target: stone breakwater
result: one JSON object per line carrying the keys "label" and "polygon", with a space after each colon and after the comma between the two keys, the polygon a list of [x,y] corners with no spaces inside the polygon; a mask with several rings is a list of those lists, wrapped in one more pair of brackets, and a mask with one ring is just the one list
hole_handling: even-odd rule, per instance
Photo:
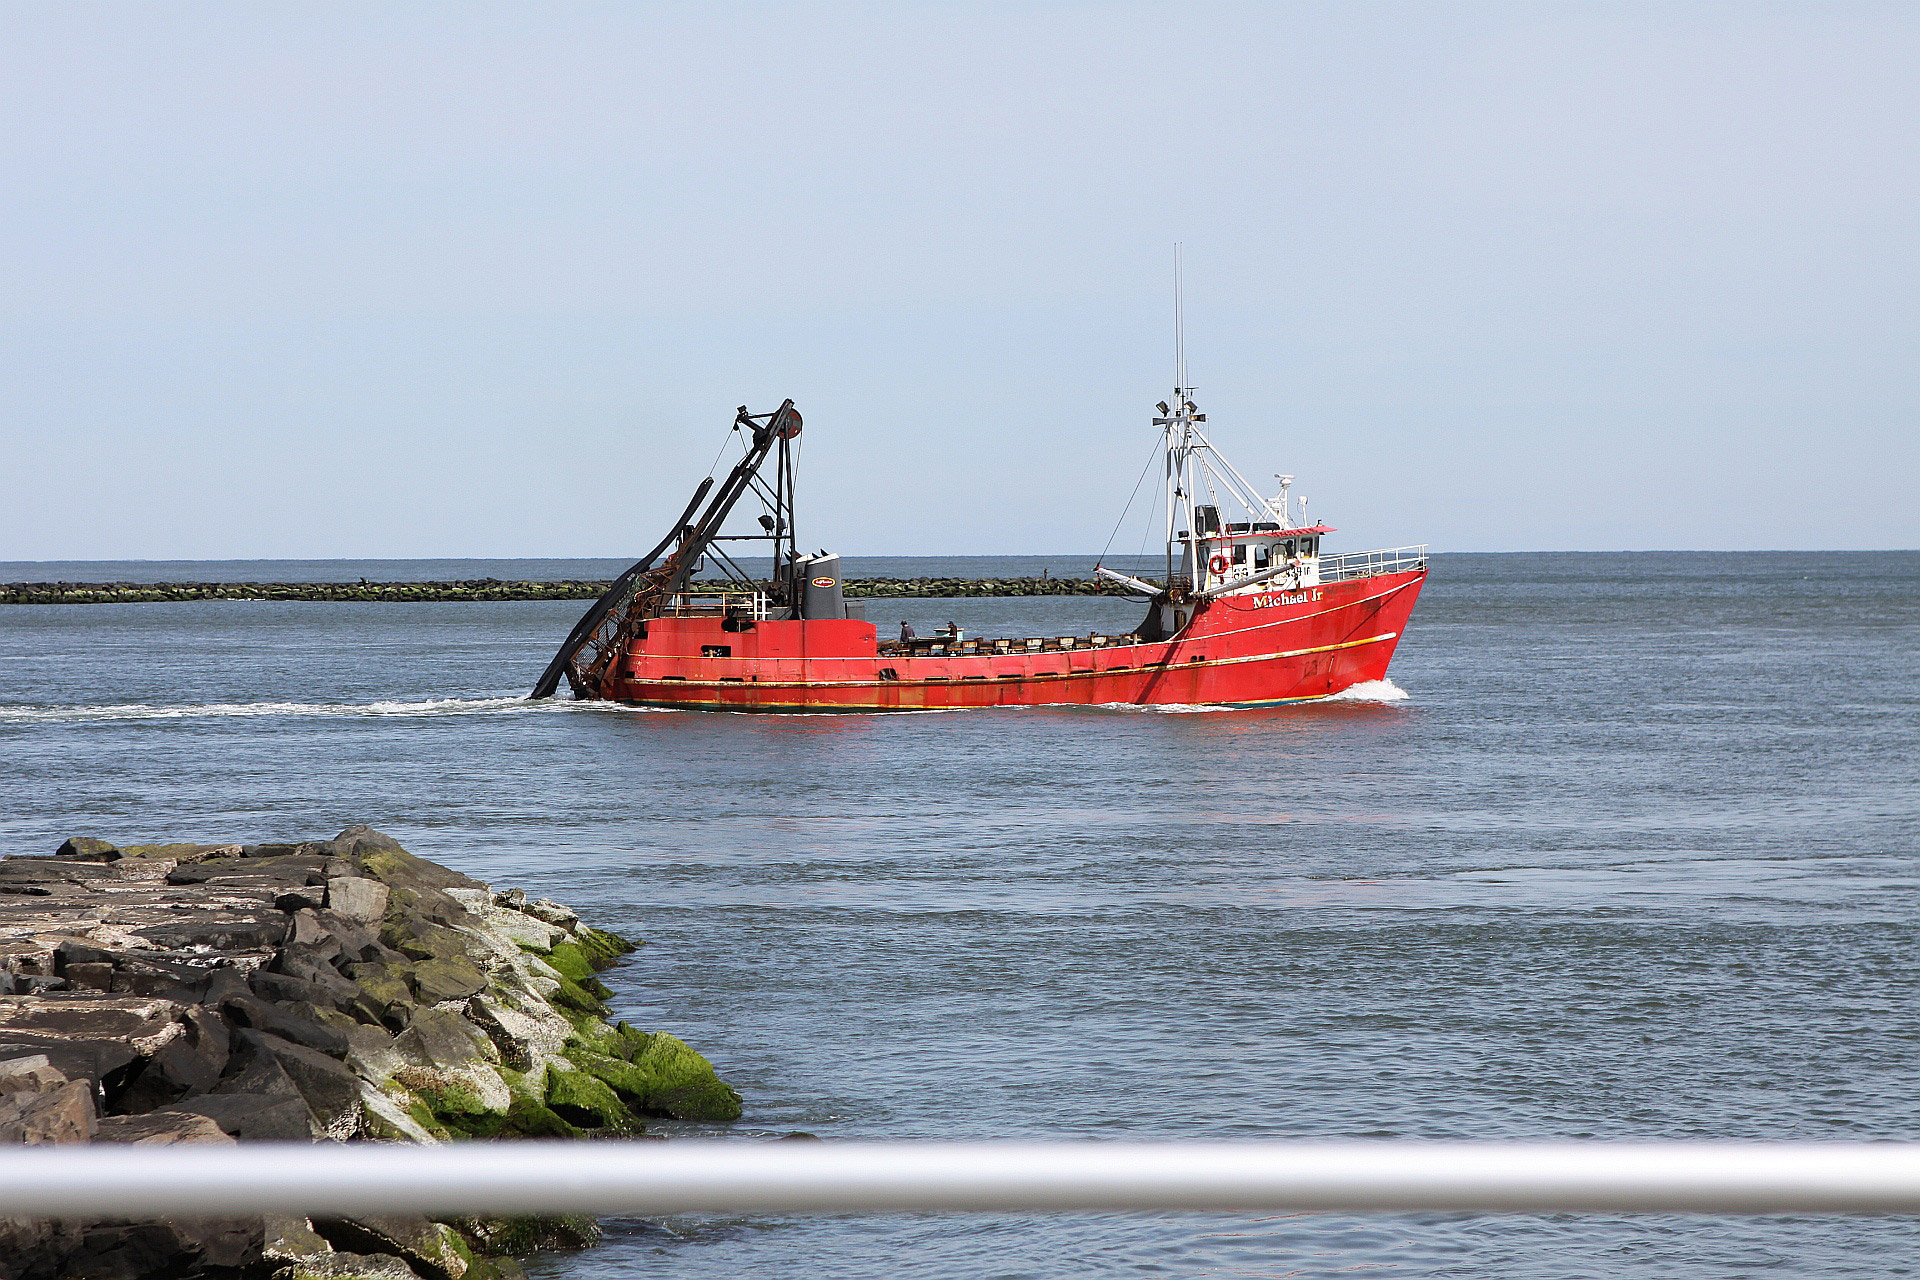
{"label": "stone breakwater", "polygon": [[[124,846],[76,837],[50,857],[7,857],[0,873],[0,1144],[229,1142],[257,1140],[442,1142],[467,1139],[639,1136],[649,1116],[727,1122],[740,1116],[740,1099],[703,1057],[674,1037],[608,1021],[607,990],[596,977],[635,945],[584,924],[566,906],[491,887],[408,853],[385,834],[355,826],[331,840],[292,844]],[[598,1240],[591,1217],[429,1219],[374,1215],[339,1219],[268,1217],[224,1221],[84,1222],[0,1218],[0,1278],[201,1276],[248,1280],[507,1280],[525,1275],[512,1256]]]}
{"label": "stone breakwater", "polygon": [[[0,604],[89,604],[177,602],[207,600],[319,601],[394,603],[572,600],[594,600],[611,584],[601,581],[503,581],[488,579],[451,582],[247,583],[0,583]],[[1064,596],[1127,594],[1126,590],[1105,581],[1048,577],[1032,578],[874,578],[845,580],[844,591],[849,598]]]}
{"label": "stone breakwater", "polygon": [[930,597],[935,598],[1096,595],[1125,595],[1125,590],[1103,580],[1049,577],[973,579],[954,578],[870,579],[849,579],[845,584],[845,595],[850,598]]}
{"label": "stone breakwater", "polygon": [[0,583],[0,604],[84,604],[181,602],[207,600],[368,602],[399,603],[493,601],[588,600],[597,598],[611,584],[591,581],[509,581],[483,580],[429,582],[326,582],[302,583],[226,582],[127,583]]}

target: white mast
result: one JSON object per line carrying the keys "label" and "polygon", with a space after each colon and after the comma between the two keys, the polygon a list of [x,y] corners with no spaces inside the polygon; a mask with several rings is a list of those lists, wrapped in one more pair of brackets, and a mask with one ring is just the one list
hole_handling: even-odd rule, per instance
{"label": "white mast", "polygon": [[[1207,415],[1198,411],[1185,358],[1183,245],[1175,244],[1174,321],[1176,381],[1171,403],[1163,401],[1154,406],[1159,415],[1151,421],[1163,430],[1167,590],[1184,578],[1186,588],[1207,598],[1221,589],[1204,570],[1210,549],[1226,548],[1237,566],[1242,543],[1251,535],[1294,527],[1290,489],[1294,476],[1277,474],[1281,492],[1270,499],[1243,476],[1213,445],[1206,432]],[[1240,523],[1233,523],[1223,503],[1245,510]],[[1198,511],[1209,511],[1210,527],[1201,529]],[[1306,524],[1305,499],[1301,498],[1299,522]],[[1207,488],[1206,503],[1199,503],[1198,487]],[[1244,569],[1230,575],[1235,582],[1246,576]],[[1211,577],[1228,576],[1223,569]],[[1272,549],[1262,544],[1260,555]]]}
{"label": "white mast", "polygon": [[[1189,539],[1184,566],[1189,582],[1195,581],[1195,566],[1191,562],[1193,554],[1193,495],[1187,463],[1192,437],[1192,411],[1184,351],[1184,304],[1182,244],[1174,245],[1175,291],[1174,335],[1175,339],[1176,374],[1172,409],[1164,402],[1158,405],[1161,415],[1153,422],[1163,428],[1165,443],[1167,582],[1170,589],[1174,580],[1174,549],[1178,515],[1185,514]],[[1179,505],[1184,498],[1184,511]]]}

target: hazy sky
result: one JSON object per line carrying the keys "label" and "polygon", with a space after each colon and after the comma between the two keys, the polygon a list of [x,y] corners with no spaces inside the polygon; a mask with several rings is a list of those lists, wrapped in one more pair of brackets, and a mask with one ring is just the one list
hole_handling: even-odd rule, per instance
{"label": "hazy sky", "polygon": [[800,537],[850,554],[1098,551],[1156,438],[1148,420],[1171,384],[1171,244],[1187,245],[1189,362],[1221,447],[1251,476],[1290,470],[1345,549],[1427,540],[1440,549],[1920,547],[1920,6],[1901,4],[643,5],[639,4],[5,4],[0,15],[0,558],[623,555],[650,547],[711,463],[736,407],[796,399],[806,417]]}

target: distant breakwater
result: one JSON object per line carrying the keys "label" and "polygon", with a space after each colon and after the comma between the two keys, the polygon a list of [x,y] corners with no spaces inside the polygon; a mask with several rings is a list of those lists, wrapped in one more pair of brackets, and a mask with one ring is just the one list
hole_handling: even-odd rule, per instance
{"label": "distant breakwater", "polygon": [[[155,603],[209,600],[272,601],[318,601],[394,603],[581,600],[596,599],[611,583],[585,580],[521,581],[479,579],[431,582],[321,582],[299,583],[245,582],[110,583],[26,582],[0,584],[0,605]],[[942,577],[846,579],[843,587],[848,598],[1075,596],[1128,594],[1124,588],[1098,580],[1044,576],[1009,578],[946,578]]]}

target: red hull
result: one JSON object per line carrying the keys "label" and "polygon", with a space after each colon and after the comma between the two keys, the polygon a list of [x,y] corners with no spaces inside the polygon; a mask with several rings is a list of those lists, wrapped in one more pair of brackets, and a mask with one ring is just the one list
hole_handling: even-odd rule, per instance
{"label": "red hull", "polygon": [[785,712],[860,712],[1047,705],[1257,705],[1321,699],[1363,682],[1383,679],[1426,574],[1421,570],[1340,581],[1302,590],[1223,597],[1197,607],[1186,629],[1170,640],[1146,643],[1113,642],[1044,651],[906,656],[880,652],[874,625],[854,620],[727,622],[718,617],[663,617],[647,620],[645,636],[632,642],[606,678],[601,696],[622,702],[691,709]]}

